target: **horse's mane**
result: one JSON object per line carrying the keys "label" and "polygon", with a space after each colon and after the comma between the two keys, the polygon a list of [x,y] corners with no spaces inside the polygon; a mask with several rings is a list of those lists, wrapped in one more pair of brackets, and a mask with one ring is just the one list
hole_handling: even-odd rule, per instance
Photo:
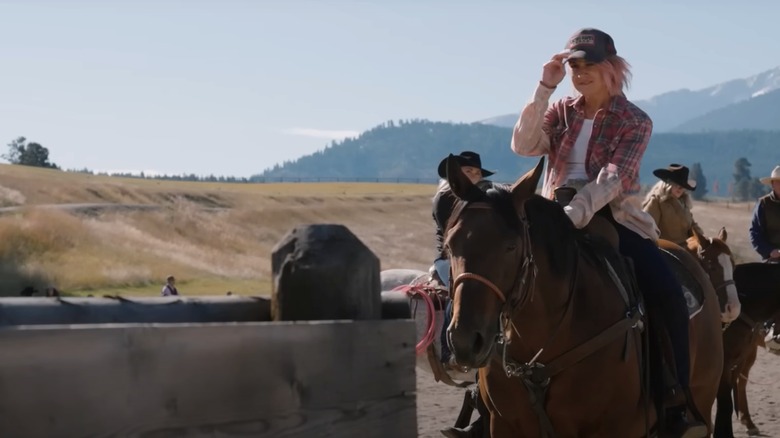
{"label": "horse's mane", "polygon": [[530,232],[532,243],[536,246],[544,246],[549,258],[548,262],[554,274],[563,275],[568,274],[572,262],[576,256],[576,231],[571,221],[565,213],[562,206],[558,203],[538,195],[532,195],[525,203],[525,208],[531,228]]}
{"label": "horse's mane", "polygon": [[[576,252],[575,228],[559,203],[534,194],[523,203],[529,227],[529,233],[532,245],[538,247],[544,247],[548,258],[547,262],[555,275],[567,275]],[[484,190],[472,190],[466,195],[466,199],[462,199],[457,202],[453,211],[458,212],[470,202],[487,202],[506,222],[510,228],[518,232],[523,231],[518,211],[516,211],[513,196],[508,185],[494,183],[491,188]],[[447,226],[449,230],[458,214],[453,213]]]}

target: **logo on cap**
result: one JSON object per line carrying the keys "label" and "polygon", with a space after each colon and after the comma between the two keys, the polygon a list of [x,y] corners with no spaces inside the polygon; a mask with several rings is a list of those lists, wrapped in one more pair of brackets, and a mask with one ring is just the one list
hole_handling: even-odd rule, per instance
{"label": "logo on cap", "polygon": [[585,34],[586,35],[580,35],[575,37],[571,39],[570,43],[570,47],[573,47],[583,45],[595,46],[595,38],[593,35],[589,35]]}

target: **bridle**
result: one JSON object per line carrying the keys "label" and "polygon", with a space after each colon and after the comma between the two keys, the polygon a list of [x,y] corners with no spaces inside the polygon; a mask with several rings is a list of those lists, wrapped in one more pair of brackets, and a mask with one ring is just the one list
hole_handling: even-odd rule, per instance
{"label": "bridle", "polygon": [[[495,283],[481,275],[469,272],[463,272],[457,276],[450,286],[450,296],[453,297],[458,286],[468,280],[477,281],[493,292],[502,304],[502,310],[501,314],[506,316],[510,315],[530,298],[532,300],[533,283],[536,277],[537,270],[530,244],[530,225],[522,207],[519,219],[521,241],[519,247],[521,252],[520,258],[523,262],[514,279],[508,293],[504,293]],[[464,203],[462,207],[455,211],[453,217],[453,224],[463,211],[470,208],[487,209],[493,209],[489,202],[483,202]]]}
{"label": "bridle", "polygon": [[[703,267],[707,273],[711,283],[712,283],[712,277],[710,274],[713,270],[713,264],[712,257],[707,257],[706,252],[708,251],[700,246],[698,247],[697,254],[703,265]],[[718,285],[713,284],[713,287],[716,293],[716,294],[722,290],[724,290],[729,286],[736,286],[736,282],[732,279],[730,280],[725,280],[717,284]],[[724,332],[731,324],[731,322],[725,323],[722,329]],[[709,239],[711,245],[712,243],[712,239]],[[732,259],[732,261],[732,267],[734,264]]]}

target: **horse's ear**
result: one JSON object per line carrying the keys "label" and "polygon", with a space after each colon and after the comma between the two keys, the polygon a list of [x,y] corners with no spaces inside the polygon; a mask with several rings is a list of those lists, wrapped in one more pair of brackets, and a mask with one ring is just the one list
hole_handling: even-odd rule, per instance
{"label": "horse's ear", "polygon": [[543,172],[545,159],[543,155],[535,167],[517,180],[514,184],[511,189],[512,194],[516,202],[525,200],[532,196],[536,191],[540,179]]}
{"label": "horse's ear", "polygon": [[460,199],[466,199],[469,192],[473,189],[474,185],[468,177],[462,172],[460,164],[453,154],[449,154],[446,163],[446,174],[448,183],[453,193]]}
{"label": "horse's ear", "polygon": [[721,241],[726,242],[727,238],[728,235],[725,227],[722,227],[719,232],[717,237],[721,240]]}
{"label": "horse's ear", "polygon": [[710,243],[710,241],[703,235],[698,232],[696,227],[692,227],[692,236],[699,245],[702,248],[706,248]]}

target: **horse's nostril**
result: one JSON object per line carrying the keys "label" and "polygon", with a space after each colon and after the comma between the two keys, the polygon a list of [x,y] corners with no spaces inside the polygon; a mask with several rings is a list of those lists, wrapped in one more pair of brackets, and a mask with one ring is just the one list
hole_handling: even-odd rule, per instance
{"label": "horse's nostril", "polygon": [[473,351],[481,351],[483,347],[484,343],[484,339],[483,335],[479,332],[476,332],[474,335],[473,347]]}

